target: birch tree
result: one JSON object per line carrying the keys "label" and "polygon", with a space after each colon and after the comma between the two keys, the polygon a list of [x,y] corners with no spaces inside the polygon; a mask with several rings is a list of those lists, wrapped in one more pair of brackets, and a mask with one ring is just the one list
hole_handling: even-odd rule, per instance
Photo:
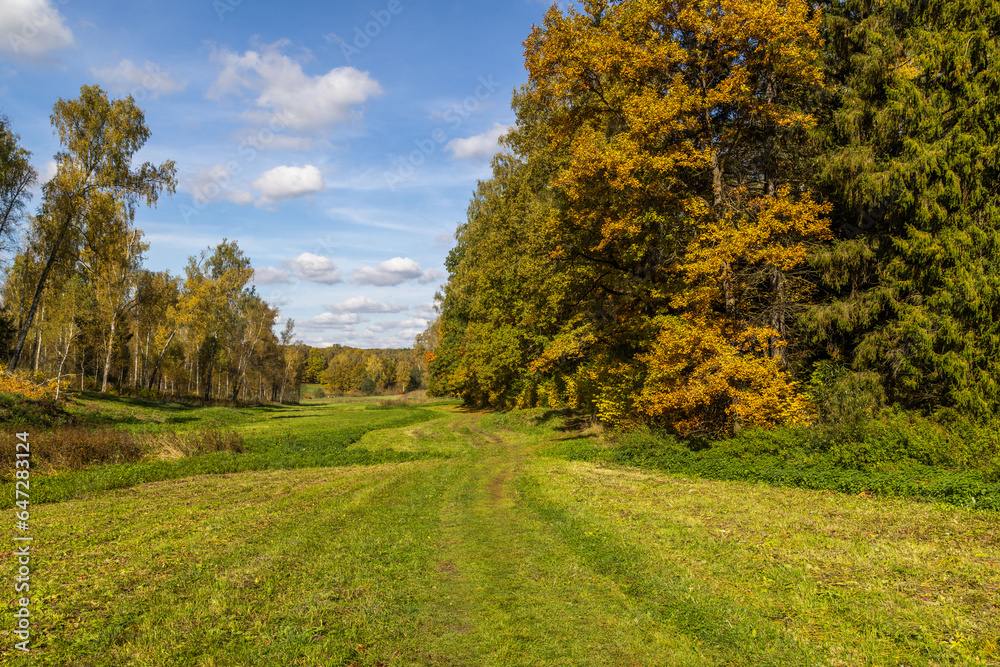
{"label": "birch tree", "polygon": [[53,265],[67,238],[85,224],[86,214],[91,207],[104,206],[110,197],[124,205],[125,215],[131,220],[139,203],[154,206],[162,193],[173,194],[176,186],[176,169],[172,160],[156,165],[147,162],[134,169],[132,159],[151,136],[143,114],[130,96],[122,100],[109,100],[100,86],[83,86],[79,97],[69,101],[61,99],[55,104],[51,119],[63,149],[55,155],[56,175],[43,187],[43,208],[51,220],[54,233],[46,250],[46,257],[9,363],[9,368],[16,368],[20,361],[27,335],[39,306]]}

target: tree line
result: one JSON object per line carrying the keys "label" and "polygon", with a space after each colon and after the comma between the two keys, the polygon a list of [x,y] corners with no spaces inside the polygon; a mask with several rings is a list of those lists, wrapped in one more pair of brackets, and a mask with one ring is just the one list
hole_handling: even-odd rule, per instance
{"label": "tree line", "polygon": [[7,371],[26,370],[56,378],[75,374],[79,387],[154,395],[198,396],[205,400],[278,401],[294,397],[308,352],[291,343],[295,324],[289,319],[280,338],[271,330],[280,313],[250,287],[254,269],[236,242],[227,240],[190,258],[182,276],[148,270],[142,265],[148,245],[133,220],[139,204],[155,205],[160,196],[176,191],[175,163],[133,165],[133,158],[150,136],[143,114],[131,98],[112,100],[97,86],[83,86],[78,99],[57,101],[51,119],[61,145],[54,176],[42,186],[41,201],[34,215],[27,212],[32,187],[39,177],[6,116],[0,119],[0,235],[8,261],[2,290],[3,308],[0,317],[0,351],[5,352]]}
{"label": "tree line", "polygon": [[1000,213],[998,207],[1000,84],[1000,2],[897,0],[763,0],[589,0],[563,11],[554,5],[524,43],[528,81],[513,97],[517,123],[504,138],[490,179],[479,183],[447,263],[450,278],[440,297],[441,316],[426,333],[432,391],[495,407],[572,406],[614,424],[652,424],[692,437],[722,435],[752,426],[805,423],[835,415],[848,403],[870,412],[887,403],[928,413],[990,418],[1000,406]]}
{"label": "tree line", "polygon": [[422,355],[414,349],[361,349],[335,344],[325,348],[309,348],[304,366],[303,381],[308,384],[321,384],[325,392],[340,395],[366,395],[404,393],[425,389],[427,385],[426,364]]}

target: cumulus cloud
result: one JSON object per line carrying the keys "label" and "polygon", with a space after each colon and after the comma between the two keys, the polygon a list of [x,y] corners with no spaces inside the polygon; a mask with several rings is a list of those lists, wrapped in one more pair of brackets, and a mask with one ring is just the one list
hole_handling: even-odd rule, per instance
{"label": "cumulus cloud", "polygon": [[76,46],[72,32],[64,23],[65,17],[58,11],[50,0],[0,0],[0,53],[27,60],[42,60],[53,50]]}
{"label": "cumulus cloud", "polygon": [[130,94],[139,102],[145,99],[154,99],[161,95],[167,95],[181,91],[187,86],[186,82],[176,80],[159,66],[147,60],[140,68],[128,59],[123,59],[117,66],[102,68],[91,67],[90,72],[113,92],[120,95]]}
{"label": "cumulus cloud", "polygon": [[45,183],[52,179],[56,175],[58,168],[58,163],[53,160],[48,160],[39,171],[40,175],[40,183]]}
{"label": "cumulus cloud", "polygon": [[366,267],[352,272],[354,283],[380,286],[397,285],[407,280],[420,278],[423,274],[421,267],[413,259],[397,257],[385,261],[374,267]]}
{"label": "cumulus cloud", "polygon": [[258,50],[249,50],[241,54],[225,49],[216,50],[211,57],[222,69],[207,94],[210,99],[219,99],[230,94],[241,94],[247,91],[256,95],[254,103],[260,111],[251,114],[251,118],[258,121],[273,119],[297,131],[317,132],[330,126],[348,121],[360,115],[357,107],[383,92],[381,86],[367,73],[348,66],[333,68],[324,74],[311,76],[303,72],[301,60],[306,60],[308,56],[297,60],[281,52],[290,44],[286,39],[273,44],[261,46]]}
{"label": "cumulus cloud", "polygon": [[354,313],[331,313],[327,312],[303,322],[297,322],[296,327],[313,331],[332,329],[353,329],[353,325],[357,324],[362,321],[358,314]]}
{"label": "cumulus cloud", "polygon": [[428,321],[436,319],[438,317],[438,313],[433,302],[425,302],[416,305],[412,310],[415,316]]}
{"label": "cumulus cloud", "polygon": [[446,274],[435,269],[428,269],[418,280],[421,284],[425,284],[440,280],[446,276]]}
{"label": "cumulus cloud", "polygon": [[254,203],[254,196],[247,190],[237,187],[234,183],[235,174],[231,173],[228,167],[222,164],[217,164],[210,167],[201,169],[192,175],[183,178],[181,187],[190,193],[198,205],[203,205],[213,201],[223,200],[243,205]]}
{"label": "cumulus cloud", "polygon": [[287,264],[294,275],[304,280],[324,284],[333,284],[341,282],[341,273],[338,267],[328,258],[306,252],[299,255],[295,260],[290,260]]}
{"label": "cumulus cloud", "polygon": [[[279,308],[291,304],[291,300],[285,296],[280,294],[276,294],[271,296],[267,301],[272,307]],[[278,323],[283,323],[285,319],[282,319],[281,322],[275,322]]]}
{"label": "cumulus cloud", "polygon": [[266,172],[253,182],[253,187],[260,191],[262,195],[260,203],[267,204],[275,201],[309,194],[323,190],[325,186],[322,176],[318,168],[312,165],[307,165],[303,167],[279,166]]}
{"label": "cumulus cloud", "polygon": [[353,281],[358,284],[381,286],[392,286],[400,284],[406,281],[415,279],[422,283],[431,282],[445,276],[441,272],[433,269],[424,271],[417,262],[409,258],[396,257],[385,261],[374,267],[366,267],[352,271]]}
{"label": "cumulus cloud", "polygon": [[[210,167],[201,169],[193,174],[183,178],[181,187],[192,194],[197,204],[204,205],[213,201],[228,201],[241,205],[254,205],[260,207],[269,207],[277,201],[311,194],[323,190],[325,186],[322,175],[318,168],[312,165],[302,167],[290,166],[280,166],[263,173],[250,184],[237,182],[239,170],[233,171],[228,165],[217,164]],[[256,189],[260,194],[256,197],[250,190]]]}
{"label": "cumulus cloud", "polygon": [[283,284],[293,282],[287,271],[278,269],[271,267],[263,267],[261,268],[255,268],[253,282],[258,285]]}
{"label": "cumulus cloud", "polygon": [[429,324],[428,320],[421,318],[413,318],[411,319],[396,321],[387,321],[369,325],[367,328],[372,331],[378,332],[382,332],[393,329],[415,329],[419,331],[425,330]]}
{"label": "cumulus cloud", "polygon": [[356,296],[345,301],[333,304],[328,307],[328,311],[335,312],[364,313],[396,313],[401,312],[407,309],[406,305],[397,304],[390,302],[379,302],[364,296]]}
{"label": "cumulus cloud", "polygon": [[451,152],[453,157],[457,159],[480,161],[489,160],[499,149],[498,139],[512,126],[506,126],[496,122],[491,129],[483,133],[469,137],[453,139],[446,144],[445,149]]}

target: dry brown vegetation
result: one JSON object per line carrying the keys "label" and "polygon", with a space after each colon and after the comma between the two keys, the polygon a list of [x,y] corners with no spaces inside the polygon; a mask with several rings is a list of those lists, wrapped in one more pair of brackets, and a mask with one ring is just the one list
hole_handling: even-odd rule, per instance
{"label": "dry brown vegetation", "polygon": [[[181,432],[135,434],[116,429],[73,426],[63,426],[47,432],[32,432],[29,440],[32,468],[42,474],[82,469],[90,466],[138,461],[147,458],[173,460],[199,454],[227,451],[242,453],[245,449],[242,435],[234,431],[215,429]],[[0,442],[5,477],[13,473],[16,439],[8,438]]]}

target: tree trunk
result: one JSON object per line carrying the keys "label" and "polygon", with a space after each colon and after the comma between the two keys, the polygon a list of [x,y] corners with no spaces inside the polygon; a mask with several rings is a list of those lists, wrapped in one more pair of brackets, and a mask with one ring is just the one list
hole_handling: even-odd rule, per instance
{"label": "tree trunk", "polygon": [[60,248],[72,221],[73,215],[67,215],[60,229],[59,233],[40,276],[31,307],[19,333],[16,348],[9,361],[8,368],[12,371],[16,369],[19,363],[23,350],[27,334],[39,306],[48,276],[58,254]]}
{"label": "tree trunk", "polygon": [[137,390],[141,385],[141,383],[138,375],[139,371],[139,365],[140,341],[138,335],[135,335],[135,349],[134,358],[133,381],[132,379],[133,388]]}
{"label": "tree trunk", "polygon": [[108,382],[108,378],[111,358],[113,350],[114,341],[114,337],[117,321],[116,315],[112,314],[110,326],[110,330],[108,338],[106,356],[104,364],[101,393],[105,393]]}
{"label": "tree trunk", "polygon": [[177,330],[175,328],[170,334],[154,365],[149,380],[148,387],[151,391],[153,387],[159,366],[164,355]]}
{"label": "tree trunk", "polygon": [[36,327],[36,334],[34,342],[33,371],[36,375],[38,372],[39,357],[41,344],[40,334],[40,330],[41,320],[38,327]]}
{"label": "tree trunk", "polygon": [[148,367],[150,338],[152,329],[152,326],[147,326],[147,332],[143,354],[142,365],[142,369],[140,385],[145,384],[145,379],[149,371]]}
{"label": "tree trunk", "polygon": [[773,298],[770,326],[777,333],[769,338],[769,350],[771,358],[777,360],[783,368],[787,365],[787,356],[786,347],[783,343],[786,339],[785,303],[786,299],[786,287],[784,275],[778,267],[772,267],[771,283]]}
{"label": "tree trunk", "polygon": [[65,350],[61,356],[57,372],[55,400],[58,401],[61,387],[61,377],[64,366],[70,350],[74,333],[74,324],[72,318],[69,319],[69,329],[67,332],[65,340]]}
{"label": "tree trunk", "polygon": [[206,402],[210,399],[212,384],[212,376],[214,364],[214,359],[217,343],[217,339],[213,336],[211,351],[209,357],[209,363],[207,371],[207,377],[205,387],[204,398]]}

